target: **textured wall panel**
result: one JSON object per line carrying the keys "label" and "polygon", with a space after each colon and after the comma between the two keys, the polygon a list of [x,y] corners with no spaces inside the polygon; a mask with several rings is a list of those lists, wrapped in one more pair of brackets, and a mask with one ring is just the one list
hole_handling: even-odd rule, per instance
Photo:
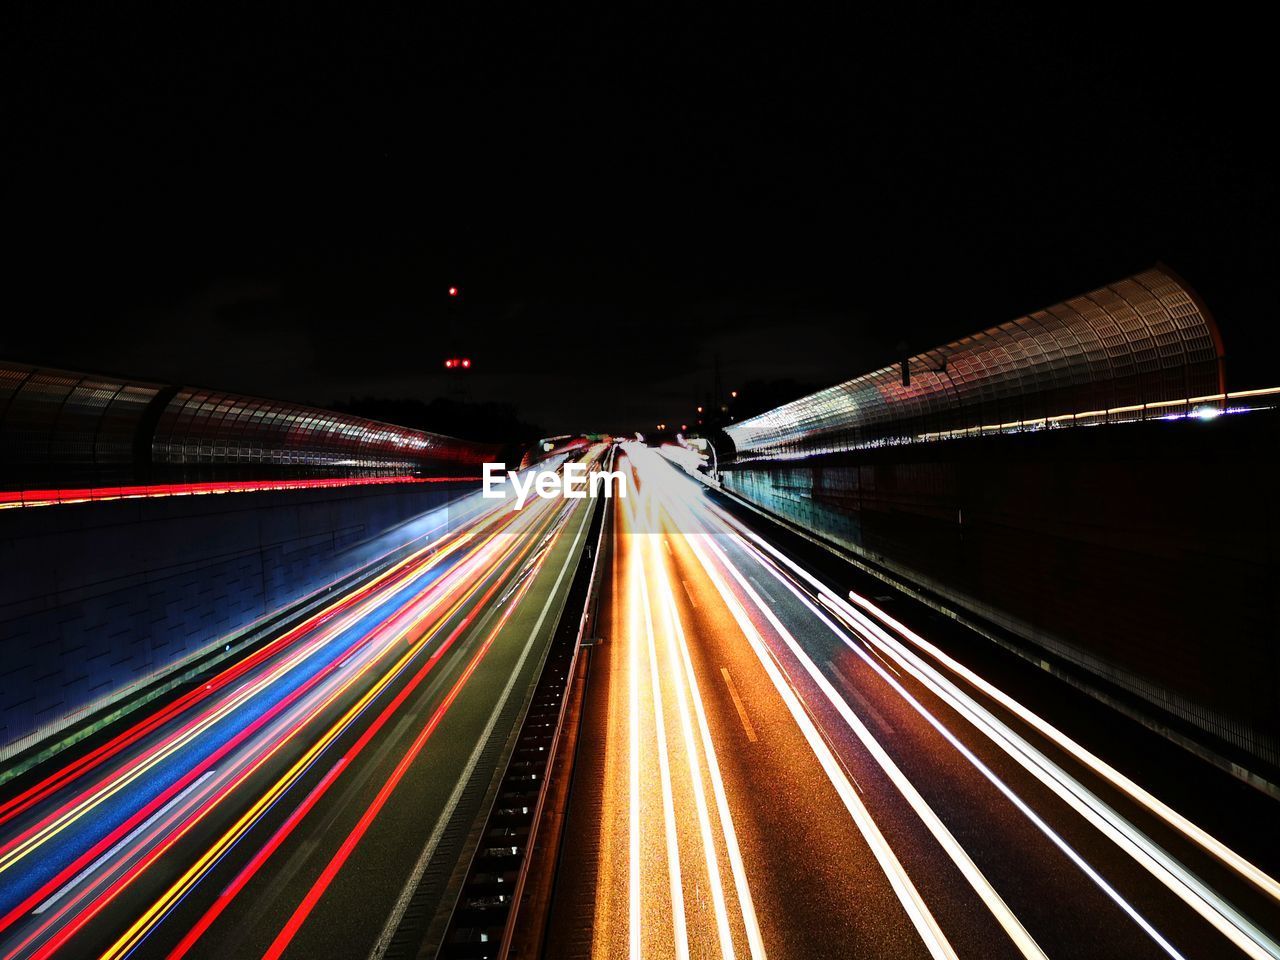
{"label": "textured wall panel", "polygon": [[496,458],[497,447],[308,407],[204,389],[137,382],[0,362],[0,490],[72,489],[158,483],[256,479],[408,475],[453,476],[478,474],[480,463]]}
{"label": "textured wall panel", "polygon": [[1088,294],[909,358],[910,383],[904,387],[900,365],[888,366],[802,398],[727,428],[739,458],[801,456],[862,448],[995,425],[1126,406],[1210,395],[1222,392],[1221,342],[1213,321],[1189,289],[1163,268],[1156,268]]}

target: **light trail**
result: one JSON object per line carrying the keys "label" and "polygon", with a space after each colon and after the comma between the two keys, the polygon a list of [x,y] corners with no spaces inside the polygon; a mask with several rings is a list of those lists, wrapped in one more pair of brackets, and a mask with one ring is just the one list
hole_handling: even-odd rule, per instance
{"label": "light trail", "polygon": [[[633,640],[639,633],[639,576],[633,571],[631,578],[630,634],[633,639],[630,645],[628,678],[629,684],[629,859],[628,890],[629,912],[629,951],[631,960],[642,960],[641,861],[641,831],[640,758],[639,645]],[[634,536],[629,531],[624,536]]]}
{"label": "light trail", "polygon": [[740,603],[727,586],[699,542],[706,534],[686,535],[687,541],[752,647],[774,686],[866,841],[930,954],[936,960],[957,960],[957,954],[890,846],[883,836],[840,765],[769,653],[761,637]]}
{"label": "light trail", "polygon": [[[1280,947],[1262,930],[1113,809],[903,645],[764,540],[746,530],[752,540],[820,592],[818,597],[849,620],[856,633],[869,639],[953,709],[1111,841],[1118,846],[1245,954],[1259,959],[1280,957]],[[910,638],[985,692],[990,691],[1003,705],[1017,703],[916,635]],[[1177,954],[1165,939],[1110,887],[1104,888],[1165,950]],[[854,643],[827,622],[848,647],[867,660]],[[868,600],[854,596],[863,606],[874,607]],[[1042,720],[1037,728],[1054,729]],[[918,711],[928,720],[927,712],[917,705]],[[746,547],[745,540],[735,534],[736,539]]]}
{"label": "light trail", "polygon": [[[534,569],[524,577],[517,592],[500,615],[497,622],[398,763],[356,825],[348,835],[265,953],[263,960],[276,960],[287,948],[357,846],[470,680],[534,581],[537,571],[551,552],[549,547],[538,552],[532,562]],[[571,562],[575,559],[589,513],[582,510],[583,518],[579,523],[575,539],[567,552],[547,601],[525,644],[516,673],[528,654]],[[372,739],[383,720],[393,712],[391,703],[379,719],[343,757],[348,764]],[[555,536],[556,541],[565,528],[560,525]],[[490,591],[496,591],[502,581],[498,580]],[[482,600],[475,610],[486,609]],[[561,519],[567,520],[568,510]]]}
{"label": "light trail", "polygon": [[[288,728],[270,746],[269,750],[251,765],[242,767],[238,777],[191,816],[176,833],[170,836],[163,845],[155,848],[121,877],[83,913],[77,916],[73,924],[59,933],[57,937],[33,956],[40,957],[48,956],[98,913],[176,842],[209,814],[213,807],[228,796],[296,736],[297,727]],[[312,713],[316,715],[354,685],[362,674],[357,674],[348,679]],[[284,792],[280,791],[259,809],[255,822],[271,808]],[[10,957],[16,956],[33,938],[48,928],[48,924],[27,938]],[[365,711],[367,701],[350,717],[349,722],[353,722]],[[308,761],[296,771],[299,778],[311,765]],[[404,671],[393,668],[392,679]],[[190,808],[180,811],[184,816]]]}
{"label": "light trail", "polygon": [[166,960],[177,960],[186,955],[262,866],[278,849],[326,792],[330,783],[346,763],[344,758],[339,758],[299,806],[295,809],[281,826],[220,894],[213,904],[184,936]]}
{"label": "light trail", "polygon": [[[680,960],[686,960],[689,955],[688,935],[673,795],[669,753],[652,615],[643,558],[636,566],[639,583],[649,661],[662,795],[662,802],[672,906],[672,925],[676,956]],[[723,895],[719,888],[718,876],[712,874],[713,889],[718,917],[723,915]],[[722,944],[728,944],[727,957],[732,957],[732,946],[725,921],[722,933]],[[632,638],[633,645],[638,645],[636,638]]]}
{"label": "light trail", "polygon": [[[1280,949],[1271,938],[1149,838],[1144,833],[992,715],[942,678],[922,673],[916,675],[930,689],[1098,830],[1141,865],[1167,888],[1246,954],[1259,960],[1280,957]],[[885,644],[884,648],[906,667],[906,660]],[[864,629],[875,626],[864,619]]]}
{"label": "light trail", "polygon": [[[324,671],[315,675],[276,704],[251,724],[237,732],[232,738],[168,788],[150,801],[14,908],[0,920],[0,930],[7,928],[32,905],[152,812],[176,792],[263,728],[269,722],[342,665],[334,660]],[[307,716],[293,721],[292,728],[300,727],[357,682],[373,665],[372,659],[312,708]],[[226,796],[240,780],[230,783],[234,770],[230,770],[221,779],[219,798]],[[261,759],[268,759],[288,742],[289,737],[279,737]],[[355,646],[369,645],[378,637],[376,629],[365,635]],[[405,629],[406,633],[426,618],[424,613]],[[216,785],[210,785],[204,796],[212,796]],[[480,549],[493,540],[491,535],[481,545]],[[253,757],[242,760],[242,770]],[[243,776],[251,774],[256,765],[244,772]],[[191,808],[189,804],[178,813],[183,814]],[[207,813],[213,804],[209,804],[203,812]]]}
{"label": "light trail", "polygon": [[672,672],[678,691],[678,702],[699,822],[702,830],[705,855],[717,917],[723,956],[730,959],[735,955],[729,930],[719,865],[712,834],[690,715],[689,700],[693,702],[702,739],[703,753],[712,782],[718,814],[735,883],[741,912],[753,960],[764,960],[765,952],[738,842],[695,675],[689,655],[685,636],[668,577],[659,577],[659,594],[669,629],[667,635]]}
{"label": "light trail", "polygon": [[[1280,882],[1237,852],[1088,750],[1034,712],[944,652],[865,597],[850,590],[849,598],[947,669],[1012,713],[1098,775],[1276,901],[1280,903]],[[719,509],[712,507],[720,518],[730,523],[740,534],[801,578],[821,596],[861,624],[864,619],[842,598],[757,534],[749,530]],[[898,646],[898,642],[881,630],[881,645]],[[863,628],[875,631],[875,624]]]}
{"label": "light trail", "polygon": [[[410,665],[434,634],[434,630],[412,644],[388,671],[354,704],[239,818],[102,956],[102,960],[113,960],[126,956],[213,867],[229,849],[257,823],[276,799],[293,786],[314,760],[348,729],[363,710]],[[358,743],[360,750],[409,695],[427,676],[502,583],[498,580],[493,583],[474,609],[449,635],[422,665],[396,697],[391,700]],[[481,580],[472,584],[464,595],[438,623],[444,623],[484,584]]]}
{"label": "light trail", "polygon": [[[266,673],[210,711],[195,718],[133,760],[130,765],[80,794],[0,846],[0,873],[137,780],[313,656],[323,651],[325,644],[369,614],[376,605],[383,605],[406,591],[473,538],[469,532],[443,546],[424,547],[349,596],[330,605],[268,646],[159,712],[158,718],[145,719],[107,744],[13,799],[0,822],[17,814],[76,779],[184,711],[192,709],[272,656],[283,656],[298,639],[319,625],[325,631],[307,639],[305,647],[288,655]],[[373,596],[378,586],[386,586],[393,592],[383,597]],[[353,644],[352,651],[372,639],[372,633]],[[321,677],[342,664],[330,663],[323,669]],[[0,922],[0,931],[6,927],[9,917]],[[491,533],[477,549],[493,539]]]}
{"label": "light trail", "polygon": [[[1013,942],[1023,956],[1029,958],[1047,958],[1045,954],[953,835],[844,699],[797,642],[795,638],[716,544],[708,543],[709,548],[765,617],[799,663],[889,778]],[[784,586],[791,587],[779,577]]]}
{"label": "light trail", "polygon": [[964,680],[1010,711],[1083,764],[1274,899],[1280,903],[1280,882],[1076,742],[1029,709],[950,657],[865,598],[851,591],[850,599],[899,633]]}
{"label": "light trail", "polygon": [[85,879],[107,861],[111,859],[139,834],[143,832],[170,809],[199,787],[207,778],[214,775],[214,771],[207,771],[129,834],[73,878],[47,900],[35,908],[32,913],[37,916],[44,913],[69,893]]}
{"label": "light trail", "polygon": [[[1162,950],[1174,960],[1186,960],[1180,952],[1127,900],[1056,831],[1051,828],[1029,805],[984,763],[944,725],[895,680],[891,679],[881,666],[865,661],[894,688],[905,700],[994,786],[1096,886],[1131,919]],[[827,598],[819,597],[825,603]]]}
{"label": "light trail", "polygon": [[[299,719],[266,747],[266,751],[252,765],[246,760],[236,779],[225,783],[218,794],[201,809],[190,816],[183,825],[118,879],[109,890],[87,907],[40,949],[36,956],[46,956],[55,950],[95,915],[127,885],[210,812],[213,806],[227,797],[248,777],[294,738],[307,718]],[[342,685],[328,694],[323,701],[315,705],[308,716],[313,717],[353,686],[378,661],[376,656],[351,673]],[[458,585],[464,592],[443,619],[447,620],[479,587],[480,583],[472,577],[465,577]],[[9,956],[16,956],[75,905],[69,904],[58,917],[52,918],[22,941]],[[437,605],[437,601],[433,599],[426,610],[411,620],[396,635],[406,635],[418,628]],[[492,552],[494,538],[500,530],[495,530],[476,549],[478,554]],[[101,845],[87,853],[69,869],[75,869],[101,849]],[[427,634],[407,652],[410,657],[429,640],[431,634]],[[244,733],[252,733],[274,714],[268,713]],[[387,652],[394,647],[394,637],[380,648]],[[383,677],[384,682],[398,673],[398,667],[393,667],[391,673]],[[465,568],[457,568],[454,579],[465,573]],[[494,554],[494,562],[500,560],[500,554]],[[178,815],[187,815],[189,806]],[[374,688],[375,693],[381,689],[379,685]],[[385,638],[385,629],[380,627]]]}

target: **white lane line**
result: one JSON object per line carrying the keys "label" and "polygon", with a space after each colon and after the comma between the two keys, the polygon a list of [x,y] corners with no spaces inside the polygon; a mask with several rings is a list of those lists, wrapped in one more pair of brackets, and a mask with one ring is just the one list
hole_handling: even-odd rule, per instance
{"label": "white lane line", "polygon": [[456,808],[485,746],[510,695],[565,576],[571,561],[576,555],[590,511],[584,510],[585,517],[579,523],[575,537],[544,605],[515,666],[484,728],[437,821],[430,837],[399,896],[383,929],[370,954],[370,960],[380,960],[390,945],[393,936]]}
{"label": "white lane line", "polygon": [[[694,534],[686,538],[728,608],[740,627],[828,777],[882,869],[896,895],[930,954],[936,960],[958,960],[958,956],[905,870],[859,797],[859,792],[852,784],[772,657],[743,606],[733,594],[698,541],[711,538],[706,534]],[[707,542],[710,549],[716,550],[714,543]]]}
{"label": "white lane line", "polygon": [[56,904],[89,876],[114,857],[125,847],[166,813],[196,789],[208,778],[217,771],[209,769],[128,834],[81,871],[61,888],[32,911],[32,915],[41,915]]}
{"label": "white lane line", "polygon": [[[1024,957],[1044,960],[1044,953],[963,847],[850,706],[846,699],[842,698],[774,612],[771,605],[762,601],[716,543],[709,547],[764,616],[804,670],[889,778]],[[825,621],[825,617],[800,591],[766,563],[761,563],[764,568],[771,571],[780,584],[816,616]],[[743,547],[748,547],[736,534],[732,534]],[[839,632],[827,621],[838,637]]]}
{"label": "white lane line", "polygon": [[694,595],[687,581],[682,579],[681,583],[685,591],[691,605],[694,609],[698,609],[698,604]]}
{"label": "white lane line", "polygon": [[652,615],[646,576],[642,565],[640,569],[640,580],[652,691],[663,803],[663,813],[672,909],[672,924],[677,960],[688,960],[689,949],[684,897],[668,745]]}
{"label": "white lane line", "polygon": [[734,684],[727,666],[721,666],[721,672],[747,737],[750,742],[757,742],[758,738],[746,711],[745,706]]}

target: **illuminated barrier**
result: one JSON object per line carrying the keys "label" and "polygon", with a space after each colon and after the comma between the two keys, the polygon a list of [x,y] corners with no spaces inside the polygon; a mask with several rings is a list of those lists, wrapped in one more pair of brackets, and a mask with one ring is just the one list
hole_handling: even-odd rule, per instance
{"label": "illuminated barrier", "polygon": [[11,363],[0,363],[0,490],[59,491],[56,500],[102,499],[89,493],[96,488],[159,487],[193,483],[415,476],[477,476],[481,462],[494,458],[496,447],[305,406],[198,388],[117,379]]}
{"label": "illuminated barrier", "polygon": [[1204,405],[1222,411],[1235,395],[1224,394],[1222,341],[1215,323],[1194,292],[1165,268],[1157,267],[1098,290],[947,344],[802,398],[726,428],[740,459],[788,458],[992,432],[1004,432],[1163,417],[1196,412]]}

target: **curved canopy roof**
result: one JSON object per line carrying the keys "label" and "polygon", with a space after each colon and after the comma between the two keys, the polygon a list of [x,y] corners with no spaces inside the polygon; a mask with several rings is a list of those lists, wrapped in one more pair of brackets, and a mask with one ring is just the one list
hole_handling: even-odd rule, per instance
{"label": "curved canopy roof", "polygon": [[189,480],[216,477],[352,477],[419,473],[432,474],[465,472],[495,454],[495,447],[310,407],[212,390],[114,378],[0,362],[0,488],[86,487],[180,479]]}
{"label": "curved canopy roof", "polygon": [[727,428],[740,458],[804,456],[928,438],[946,437],[988,428],[1048,422],[1057,416],[1096,412],[1222,393],[1222,343],[1215,323],[1191,289],[1166,268],[1157,267],[1086,294],[911,357],[906,385],[901,364],[884,367],[779,407]]}

